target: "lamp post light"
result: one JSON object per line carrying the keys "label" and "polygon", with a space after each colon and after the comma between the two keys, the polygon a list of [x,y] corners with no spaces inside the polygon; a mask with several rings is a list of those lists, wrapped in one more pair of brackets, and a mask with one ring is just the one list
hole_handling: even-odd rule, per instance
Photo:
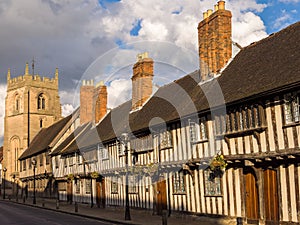
{"label": "lamp post light", "polygon": [[5,199],[5,192],[6,186],[5,188],[6,180],[6,175],[7,169],[5,166],[3,169],[4,176],[3,185],[3,199]]}
{"label": "lamp post light", "polygon": [[36,162],[37,164],[35,157],[32,161],[33,169],[34,178],[33,193],[33,204],[36,204],[36,195],[35,191],[36,185],[35,180],[35,176]]}
{"label": "lamp post light", "polygon": [[128,147],[129,137],[128,133],[123,133],[121,136],[121,140],[124,145],[125,149],[124,151],[125,155],[126,172],[126,176],[125,193],[125,220],[131,220],[129,205],[129,190],[128,183],[129,185],[128,178]]}

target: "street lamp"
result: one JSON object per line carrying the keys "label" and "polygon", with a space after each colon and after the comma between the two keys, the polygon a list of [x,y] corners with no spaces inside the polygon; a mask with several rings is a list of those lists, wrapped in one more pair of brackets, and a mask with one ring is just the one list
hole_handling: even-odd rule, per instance
{"label": "street lamp", "polygon": [[33,158],[32,163],[33,167],[34,179],[33,194],[33,204],[36,204],[36,195],[35,190],[36,186],[35,181],[35,174],[36,164],[36,160],[37,159]]}
{"label": "street lamp", "polygon": [[4,176],[3,185],[3,199],[5,199],[5,192],[6,186],[5,188],[6,180],[6,175],[7,169],[5,166],[3,169]]}
{"label": "street lamp", "polygon": [[125,156],[126,172],[126,176],[125,193],[126,196],[125,201],[125,220],[131,220],[129,205],[129,194],[128,183],[129,185],[128,178],[128,147],[129,137],[128,133],[123,133],[121,136],[121,141],[124,145],[125,149],[124,154],[125,152]]}

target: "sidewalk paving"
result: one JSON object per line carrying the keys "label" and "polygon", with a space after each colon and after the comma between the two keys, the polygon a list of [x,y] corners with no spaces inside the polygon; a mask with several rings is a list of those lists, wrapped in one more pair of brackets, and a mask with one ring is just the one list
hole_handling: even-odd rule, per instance
{"label": "sidewalk paving", "polygon": [[[76,213],[75,209],[76,207],[74,203],[72,204],[65,202],[60,201],[58,210],[57,208],[57,204],[55,199],[44,199],[36,198],[36,203],[34,206],[32,199],[28,198],[24,204],[21,198],[18,202],[14,199],[5,201],[15,202],[15,203],[28,205],[33,207],[37,207],[69,214],[105,221],[115,224],[148,225],[165,225],[162,220],[162,216],[152,215],[152,211],[136,209],[130,209],[131,219],[130,221],[125,221],[125,212],[124,208],[120,207],[114,207],[98,208],[95,204],[92,208],[90,204],[83,204],[79,203],[77,204],[78,210]],[[232,222],[218,218],[211,218],[203,216],[195,216],[179,214],[173,214],[167,218],[167,225],[187,225],[185,224],[193,225],[208,225],[235,224],[232,220]]]}

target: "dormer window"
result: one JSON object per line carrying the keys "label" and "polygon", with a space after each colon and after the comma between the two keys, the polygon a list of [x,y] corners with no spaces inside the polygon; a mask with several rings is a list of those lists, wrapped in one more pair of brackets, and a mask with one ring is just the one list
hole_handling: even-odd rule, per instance
{"label": "dormer window", "polygon": [[44,110],[45,108],[45,98],[43,94],[41,94],[38,96],[37,105],[39,110]]}

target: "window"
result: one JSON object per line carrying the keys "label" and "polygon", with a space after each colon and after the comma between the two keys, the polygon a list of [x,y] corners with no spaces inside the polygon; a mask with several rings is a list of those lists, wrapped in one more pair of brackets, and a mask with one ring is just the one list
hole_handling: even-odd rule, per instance
{"label": "window", "polygon": [[118,181],[117,183],[118,179],[117,177],[112,177],[111,182],[111,193],[113,194],[117,194],[118,192]]}
{"label": "window", "polygon": [[123,144],[119,141],[116,142],[116,143],[118,151],[119,156],[121,156],[125,155],[125,148],[124,144]]}
{"label": "window", "polygon": [[16,95],[15,100],[15,110],[18,111],[20,110],[20,99],[19,95]]}
{"label": "window", "polygon": [[108,160],[109,158],[108,149],[107,149],[102,146],[98,145],[98,150],[100,159],[103,160]]}
{"label": "window", "polygon": [[74,162],[73,164],[73,156],[68,156],[69,166],[73,166]]}
{"label": "window", "polygon": [[137,187],[138,181],[136,176],[135,175],[131,175],[130,177],[129,175],[128,184],[128,189],[129,193],[134,194],[138,193],[137,192]]}
{"label": "window", "polygon": [[40,162],[40,166],[43,166],[43,154],[40,154],[39,157]]}
{"label": "window", "polygon": [[49,165],[50,163],[50,155],[47,153],[45,153],[46,163],[46,165]]}
{"label": "window", "polygon": [[82,156],[78,153],[76,153],[76,163],[78,164],[82,164]]}
{"label": "window", "polygon": [[90,194],[91,192],[91,180],[89,179],[84,181],[87,181],[85,182],[86,186],[86,194]]}
{"label": "window", "polygon": [[168,130],[170,129],[166,130],[161,133],[161,137],[160,144],[161,149],[167,148],[171,148],[172,146],[172,134],[170,130]]}
{"label": "window", "polygon": [[41,118],[39,122],[40,122],[40,128],[43,128],[43,120]]}
{"label": "window", "polygon": [[94,162],[96,162],[98,159],[97,152],[95,148],[94,150],[86,151],[81,151],[83,156],[84,160],[89,163]]}
{"label": "window", "polygon": [[207,170],[204,171],[205,187],[205,195],[210,196],[222,195],[221,194],[221,180],[220,176],[222,175],[216,175],[213,171]]}
{"label": "window", "polygon": [[41,109],[45,109],[45,98],[43,94],[40,94],[38,97],[37,101],[37,105],[38,107],[37,108],[41,110]]}
{"label": "window", "polygon": [[58,156],[53,157],[55,158],[55,168],[59,168],[59,160]]}
{"label": "window", "polygon": [[133,149],[137,152],[145,151],[154,149],[153,148],[153,139],[152,135],[148,135],[140,137],[139,137],[135,139],[132,139],[130,143],[131,149]]}
{"label": "window", "polygon": [[290,123],[299,122],[300,117],[299,112],[300,111],[299,107],[299,95],[295,93],[291,94],[288,94],[284,96],[285,105],[284,103],[285,118],[286,124]]}
{"label": "window", "polygon": [[173,193],[176,194],[185,194],[186,192],[185,188],[184,173],[182,172],[178,172],[174,174],[173,179]]}
{"label": "window", "polygon": [[214,120],[215,124],[215,131],[217,135],[234,132],[245,131],[251,129],[259,128],[263,125],[265,120],[263,107],[261,105],[255,104],[256,105],[247,106],[243,106],[239,108],[239,110],[228,112],[227,115],[217,115]]}
{"label": "window", "polygon": [[22,161],[23,165],[23,171],[26,171],[26,159]]}
{"label": "window", "polygon": [[30,157],[28,160],[29,169],[33,168],[32,167],[32,161]]}
{"label": "window", "polygon": [[200,123],[194,122],[190,120],[189,122],[190,134],[190,138],[191,142],[195,142],[205,140],[207,139],[207,133],[206,129],[205,118],[203,117],[199,119]]}

